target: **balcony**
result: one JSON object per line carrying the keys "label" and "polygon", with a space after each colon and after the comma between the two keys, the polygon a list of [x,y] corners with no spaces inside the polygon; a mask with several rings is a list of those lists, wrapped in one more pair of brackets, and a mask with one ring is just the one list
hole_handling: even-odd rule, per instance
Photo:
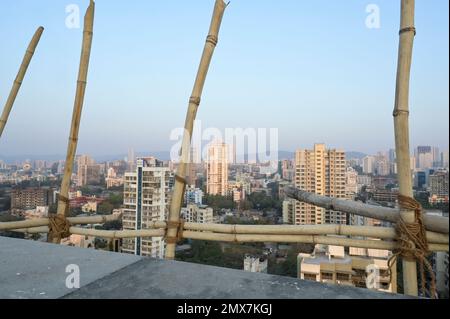
{"label": "balcony", "polygon": [[[0,292],[0,299],[18,298],[29,299],[52,299],[56,298],[79,299],[100,298],[104,299],[123,298],[156,299],[162,298],[185,299],[195,298],[200,299],[262,298],[275,299],[279,298],[302,299],[389,299],[408,298],[407,296],[377,292],[359,288],[331,285],[285,277],[174,261],[152,259],[132,255],[77,248],[31,241],[0,237],[0,281],[2,285]],[[80,289],[70,289],[66,287],[66,267],[73,264],[78,265],[80,270]]]}

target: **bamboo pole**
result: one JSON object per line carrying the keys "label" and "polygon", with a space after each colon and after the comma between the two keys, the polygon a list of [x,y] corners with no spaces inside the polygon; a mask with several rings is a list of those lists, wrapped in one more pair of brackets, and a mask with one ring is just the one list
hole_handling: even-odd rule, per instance
{"label": "bamboo pole", "polygon": [[[294,199],[320,207],[344,212],[385,221],[396,223],[400,217],[400,212],[398,209],[376,206],[348,200],[323,196],[308,192],[289,186],[284,188],[285,194],[289,197]],[[449,218],[424,214],[423,218],[426,229],[431,231],[448,234],[449,232]]]}
{"label": "bamboo pole", "polygon": [[0,139],[1,137],[9,117],[11,111],[20,88],[34,53],[37,46],[39,42],[44,29],[43,27],[39,27],[36,31],[29,45],[23,58],[22,63],[20,67],[17,75],[14,82],[0,118]]}
{"label": "bamboo pole", "polygon": [[[314,225],[237,225],[208,223],[204,224],[196,223],[184,223],[184,230],[210,232],[232,234],[260,234],[283,235],[336,235],[373,238],[388,239],[396,239],[395,229],[390,227],[358,226],[340,225],[336,224]],[[0,230],[12,230],[20,232],[39,233],[46,229],[45,225],[48,225],[48,218],[39,219],[15,222],[8,222],[0,223]],[[79,217],[67,218],[71,224],[86,224],[103,223],[114,220],[117,220],[120,216],[109,215],[105,216]],[[448,235],[434,232],[427,232],[427,238],[430,243],[449,244],[449,239]],[[153,221],[146,224],[146,229],[166,229],[167,223],[163,221]],[[40,228],[39,226],[44,226],[44,228]]]}
{"label": "bamboo pole", "polygon": [[[270,242],[293,243],[304,243],[317,244],[332,245],[352,247],[374,249],[393,250],[397,247],[397,243],[392,241],[374,240],[351,239],[333,236],[300,235],[282,235],[260,234],[230,234],[192,231],[184,231],[182,237],[190,239],[229,242]],[[433,244],[435,243],[429,245],[431,251],[449,251],[449,246],[445,244]]]}
{"label": "bamboo pole", "polygon": [[164,229],[152,229],[130,230],[112,231],[104,230],[100,230],[85,228],[74,227],[70,227],[70,233],[72,234],[92,236],[107,238],[124,238],[147,237],[163,237],[166,233]]}
{"label": "bamboo pole", "polygon": [[[396,239],[395,229],[390,227],[358,226],[341,225],[335,224],[313,225],[238,225],[216,224],[184,223],[184,229],[195,231],[207,231],[232,234],[263,234],[286,235],[337,235],[361,237],[367,237],[385,239]],[[448,235],[432,232],[427,232],[427,237],[430,242],[436,243],[449,244],[449,239]]]}
{"label": "bamboo pole", "polygon": [[[206,231],[194,231],[186,230],[182,232],[182,238],[227,242],[237,242],[241,243],[248,242],[269,242],[292,243],[300,243],[321,244],[376,249],[392,250],[397,247],[397,243],[393,241],[366,239],[355,239],[333,236],[315,235],[270,234],[258,233],[254,234],[250,233],[221,233]],[[70,227],[70,233],[75,234],[93,236],[107,238],[124,238],[147,237],[163,237],[166,233],[165,229],[150,229],[132,230],[114,231],[100,230],[76,227]],[[13,230],[18,232],[31,234],[36,233],[46,233],[49,231],[48,226],[25,229],[19,229]],[[449,251],[449,244],[431,242],[429,245],[431,251]]]}
{"label": "bamboo pole", "polygon": [[197,75],[190,100],[185,122],[185,129],[182,144],[180,158],[180,162],[177,168],[175,184],[169,212],[169,225],[167,233],[167,244],[165,257],[168,259],[174,259],[175,255],[175,248],[176,244],[174,240],[177,235],[177,228],[180,218],[180,212],[184,194],[187,166],[189,161],[190,147],[194,122],[198,108],[200,104],[203,89],[207,74],[213,54],[215,48],[217,44],[220,27],[224,12],[227,5],[223,0],[216,0],[209,31],[202,56]]}
{"label": "bamboo pole", "polygon": [[78,77],[76,93],[74,104],[70,135],[68,145],[63,178],[61,185],[60,196],[59,196],[57,213],[59,215],[67,217],[69,209],[68,196],[70,186],[70,182],[73,168],[77,145],[81,114],[83,106],[86,87],[90,56],[92,43],[95,8],[95,4],[93,0],[90,0],[90,4],[86,12],[84,20],[84,27],[82,49]]}
{"label": "bamboo pole", "polygon": [[[394,114],[393,112],[394,122],[396,156],[399,187],[399,194],[408,197],[413,197],[411,168],[410,163],[409,134],[409,86],[413,44],[415,34],[414,21],[414,0],[401,0],[401,7],[400,39],[398,53],[398,61],[395,98]],[[415,261],[409,261],[402,259],[403,271],[403,282],[405,294],[416,296],[418,295],[417,275],[417,266]],[[401,209],[400,214],[401,218],[407,223],[411,223],[415,221],[415,212]]]}
{"label": "bamboo pole", "polygon": [[[7,230],[11,230],[27,228],[31,228],[43,226],[49,226],[49,218],[40,218],[38,219],[33,219],[21,221],[7,222],[0,222],[0,231]],[[68,217],[67,219],[71,225],[77,225],[103,223],[111,221],[117,220],[121,217],[118,215],[104,215],[102,216],[78,217]]]}

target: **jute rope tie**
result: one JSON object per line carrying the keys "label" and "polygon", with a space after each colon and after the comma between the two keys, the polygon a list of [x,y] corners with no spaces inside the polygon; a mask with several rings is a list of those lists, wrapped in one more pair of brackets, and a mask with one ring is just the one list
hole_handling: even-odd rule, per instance
{"label": "jute rope tie", "polygon": [[395,229],[396,235],[396,240],[398,244],[397,248],[393,250],[393,254],[388,261],[389,270],[389,274],[391,277],[393,263],[399,256],[404,260],[417,262],[419,266],[419,273],[421,280],[421,293],[425,296],[427,291],[426,286],[426,274],[428,273],[431,279],[429,292],[432,298],[436,298],[436,287],[435,276],[431,265],[427,258],[431,253],[429,248],[424,225],[421,204],[414,199],[408,196],[398,195],[398,201],[401,209],[414,211],[415,220],[411,223],[407,223],[400,217],[396,223]]}
{"label": "jute rope tie", "polygon": [[64,215],[56,214],[50,214],[48,218],[49,220],[49,238],[51,242],[53,239],[57,239],[59,241],[64,238],[71,236],[70,229],[70,223],[66,217],[70,210],[69,206],[70,202],[68,198],[60,194],[58,196],[58,201],[65,203],[65,210]]}
{"label": "jute rope tie", "polygon": [[[182,218],[179,222],[175,222],[169,221],[166,222],[167,225],[166,230],[166,235],[163,239],[169,244],[175,244],[183,239],[184,222],[185,222]],[[172,228],[176,228],[177,233],[176,236],[172,237],[167,236],[169,228],[170,229],[174,229]]]}

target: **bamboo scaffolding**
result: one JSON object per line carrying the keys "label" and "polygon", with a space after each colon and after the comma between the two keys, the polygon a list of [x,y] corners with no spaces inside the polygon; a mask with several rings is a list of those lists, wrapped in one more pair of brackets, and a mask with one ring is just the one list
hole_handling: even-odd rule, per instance
{"label": "bamboo scaffolding", "polygon": [[163,229],[152,229],[130,230],[112,231],[104,230],[100,230],[85,228],[74,227],[70,227],[70,232],[73,234],[81,235],[94,236],[106,238],[120,238],[151,237],[161,237],[165,236],[166,231]]}
{"label": "bamboo scaffolding", "polygon": [[[338,235],[360,237],[367,237],[385,239],[396,239],[395,229],[390,227],[357,226],[339,225],[264,225],[238,225],[214,224],[184,223],[184,230],[201,231],[208,231],[220,233],[237,234],[263,234],[286,235]],[[433,243],[448,244],[449,240],[448,235],[432,232],[427,232],[428,241]]]}
{"label": "bamboo scaffolding", "polygon": [[180,212],[183,199],[186,182],[186,176],[187,166],[189,162],[190,147],[192,136],[194,122],[198,108],[200,104],[203,89],[210,64],[215,48],[217,44],[220,27],[225,9],[227,5],[223,0],[216,0],[209,31],[202,56],[197,75],[190,100],[185,122],[185,129],[182,144],[180,158],[180,162],[177,168],[175,184],[169,212],[169,223],[172,224],[168,228],[167,234],[166,259],[173,259],[175,256],[175,243],[173,239],[177,236],[178,225],[180,217]]}
{"label": "bamboo scaffolding", "polygon": [[0,118],[0,139],[1,137],[9,117],[11,111],[19,91],[28,68],[40,39],[44,29],[43,27],[39,27],[35,32],[35,33],[31,40],[24,56],[20,67],[17,75],[15,79],[9,95],[4,107],[2,114]]}
{"label": "bamboo scaffolding", "polygon": [[[348,200],[323,196],[308,192],[289,186],[283,188],[286,195],[291,198],[323,208],[339,211],[390,222],[396,223],[400,217],[400,210],[392,208],[376,206]],[[448,234],[449,232],[449,218],[424,214],[423,218],[426,229],[431,231]]]}
{"label": "bamboo scaffolding", "polygon": [[[202,240],[229,242],[270,242],[293,243],[306,243],[317,244],[334,245],[351,247],[375,249],[394,250],[397,246],[396,242],[379,240],[371,240],[353,239],[331,236],[301,235],[283,235],[261,234],[233,234],[217,233],[193,231],[183,231],[183,238]],[[429,245],[431,251],[449,251],[449,246],[445,244],[435,244],[433,243]]]}
{"label": "bamboo scaffolding", "polygon": [[[288,235],[336,235],[388,239],[392,240],[396,238],[395,229],[390,227],[359,226],[337,225],[332,224],[328,225],[240,225],[218,224],[208,223],[204,224],[196,223],[184,223],[184,230],[193,231],[200,231],[230,234],[255,234]],[[39,233],[43,233],[48,232],[48,228],[44,227],[49,224],[47,218],[32,220],[0,223],[0,230],[13,230],[18,232]],[[68,218],[70,224],[87,224],[104,223],[110,221],[117,220],[119,216],[108,215],[109,216],[78,217]],[[427,238],[429,242],[439,244],[449,244],[449,235],[427,231]],[[146,224],[146,229],[167,229],[167,223],[162,221],[153,221]]]}
{"label": "bamboo scaffolding", "polygon": [[58,203],[58,207],[57,211],[58,215],[67,216],[69,210],[68,195],[73,166],[76,152],[81,115],[83,106],[86,87],[90,56],[92,43],[95,8],[95,4],[93,0],[90,0],[90,4],[86,12],[84,20],[84,27],[82,49],[78,77],[76,93],[74,104],[71,127],[68,145],[63,178]]}
{"label": "bamboo scaffolding", "polygon": [[[409,134],[409,85],[413,45],[415,33],[414,22],[414,0],[401,0],[401,7],[400,38],[398,53],[398,62],[394,111],[393,115],[394,119],[395,143],[397,168],[399,184],[399,194],[408,197],[413,197],[411,168],[410,163]],[[402,259],[403,271],[403,282],[405,294],[416,296],[418,295],[417,275],[417,266],[415,261],[410,261]],[[415,212],[401,209],[400,214],[401,218],[407,223],[413,223],[415,220]]]}
{"label": "bamboo scaffolding", "polygon": [[[397,243],[393,241],[362,239],[356,239],[325,235],[305,235],[267,234],[259,233],[255,234],[249,233],[220,233],[207,231],[203,230],[199,231],[192,231],[186,230],[182,232],[182,238],[226,242],[236,242],[240,243],[251,242],[268,242],[291,243],[303,243],[333,245],[373,249],[393,250],[397,247]],[[153,229],[131,230],[113,231],[74,227],[70,227],[70,233],[74,234],[101,237],[104,238],[123,238],[146,237],[163,237],[166,233],[165,229]],[[29,234],[40,233],[48,233],[48,226],[25,229],[17,229],[13,231]],[[429,242],[430,251],[449,251],[449,243]]]}
{"label": "bamboo scaffolding", "polygon": [[[38,219],[34,219],[21,221],[7,222],[0,222],[0,231],[7,230],[12,230],[28,228],[33,228],[43,226],[49,226],[49,218],[40,218]],[[104,215],[102,216],[78,217],[68,217],[67,219],[71,225],[96,224],[101,224],[107,222],[118,220],[120,217],[120,215]]]}

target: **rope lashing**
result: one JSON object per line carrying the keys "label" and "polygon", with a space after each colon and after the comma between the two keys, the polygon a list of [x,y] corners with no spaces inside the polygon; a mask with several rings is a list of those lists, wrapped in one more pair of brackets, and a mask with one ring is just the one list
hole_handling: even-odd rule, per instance
{"label": "rope lashing", "polygon": [[70,200],[66,197],[58,193],[58,202],[61,202],[65,204],[64,215],[56,214],[49,215],[49,240],[52,241],[55,239],[59,242],[61,239],[69,237],[71,235],[69,230],[71,225],[70,224],[66,217],[70,210]]}
{"label": "rope lashing", "polygon": [[[168,221],[166,222],[167,226],[166,231],[166,235],[164,239],[168,244],[175,244],[180,241],[182,240],[183,236],[184,224],[184,220],[181,219],[179,222],[174,222]],[[176,236],[172,237],[168,237],[167,234],[169,229],[174,229],[172,228],[176,228],[177,233]]]}
{"label": "rope lashing", "polygon": [[59,241],[64,238],[66,238],[70,236],[71,235],[70,230],[70,223],[65,216],[64,216],[56,214],[53,215],[49,215],[49,240],[53,242],[53,239],[57,239]]}
{"label": "rope lashing", "polygon": [[429,248],[424,225],[422,211],[422,207],[419,202],[412,198],[407,196],[399,195],[398,198],[399,205],[401,209],[414,211],[414,222],[410,223],[407,223],[400,217],[397,222],[395,227],[396,235],[396,240],[399,246],[394,251],[388,262],[389,272],[391,275],[393,262],[399,257],[408,261],[414,261],[418,263],[419,267],[419,273],[421,280],[421,292],[424,296],[427,292],[426,285],[427,279],[426,274],[430,275],[430,287],[429,292],[432,298],[436,298],[436,281],[432,266],[431,265],[427,258],[431,253]]}

